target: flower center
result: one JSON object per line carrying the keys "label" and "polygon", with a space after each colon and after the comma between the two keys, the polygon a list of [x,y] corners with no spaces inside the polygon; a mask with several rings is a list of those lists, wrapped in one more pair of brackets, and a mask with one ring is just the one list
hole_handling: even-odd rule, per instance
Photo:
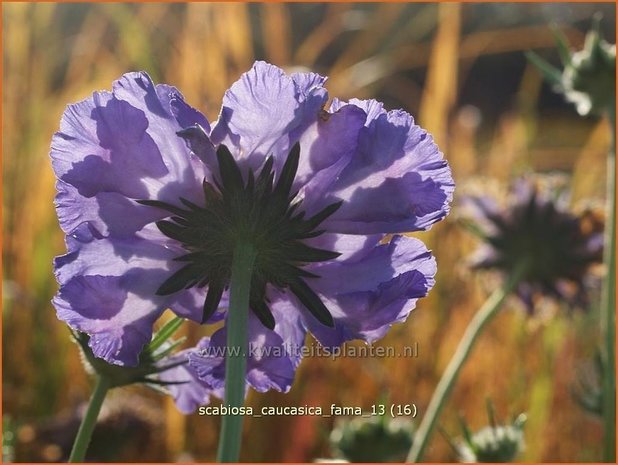
{"label": "flower center", "polygon": [[186,264],[164,281],[156,291],[156,295],[167,295],[196,286],[200,287],[209,286],[204,304],[202,322],[206,322],[217,309],[224,290],[229,286],[233,252],[238,242],[250,243],[257,251],[251,283],[250,308],[266,327],[273,330],[275,323],[266,294],[266,285],[270,284],[280,289],[288,288],[319,321],[328,326],[334,326],[332,315],[305,280],[319,277],[302,268],[309,263],[331,260],[341,255],[336,252],[315,248],[305,244],[304,240],[321,235],[324,231],[316,228],[340,207],[341,202],[333,203],[308,219],[300,208],[302,200],[295,200],[297,193],[290,193],[299,164],[300,146],[297,142],[290,151],[276,183],[272,156],[268,158],[257,176],[250,169],[246,183],[237,164],[226,145],[220,145],[217,152],[221,183],[203,182],[204,205],[200,206],[180,197],[182,207],[155,200],[139,200],[141,204],[163,209],[173,214],[169,218],[155,223],[163,234],[181,243],[187,253],[174,259]]}

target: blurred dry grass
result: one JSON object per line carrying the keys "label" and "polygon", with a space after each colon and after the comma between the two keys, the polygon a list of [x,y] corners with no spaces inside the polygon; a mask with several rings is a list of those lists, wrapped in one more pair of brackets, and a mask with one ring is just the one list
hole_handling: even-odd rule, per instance
{"label": "blurred dry grass", "polygon": [[[64,325],[57,320],[49,301],[56,288],[50,260],[65,249],[53,210],[54,180],[47,155],[50,140],[65,105],[85,97],[95,89],[109,88],[112,81],[128,70],[145,69],[157,81],[177,85],[191,103],[215,120],[224,90],[259,57],[289,69],[305,67],[330,76],[328,85],[331,97],[376,97],[411,112],[433,133],[450,162],[459,186],[479,175],[506,181],[522,170],[573,172],[575,200],[602,198],[608,134],[602,121],[581,121],[564,105],[543,109],[541,77],[529,67],[506,83],[500,81],[500,67],[508,60],[522,59],[519,52],[532,48],[552,48],[552,38],[545,24],[554,16],[565,21],[564,30],[575,45],[581,45],[583,33],[571,24],[589,18],[594,10],[603,9],[613,31],[614,5],[561,5],[353,4],[36,4],[3,4],[4,73],[3,78],[3,291],[3,411],[13,419],[18,435],[17,460],[55,460],[60,452],[50,443],[36,443],[36,430],[43,421],[72,410],[89,395],[89,383]],[[474,429],[486,424],[484,402],[490,396],[502,416],[528,411],[526,461],[580,461],[600,459],[600,426],[576,406],[569,392],[577,364],[592,354],[597,334],[594,314],[530,319],[508,308],[489,328],[469,361],[441,420],[448,432],[458,434],[457,413],[463,412]],[[476,245],[452,218],[421,236],[434,250],[439,262],[438,285],[404,325],[397,325],[380,344],[398,347],[418,341],[420,358],[304,360],[291,392],[249,396],[253,405],[358,405],[366,408],[386,396],[391,403],[417,402],[421,412],[468,321],[493,284],[465,270],[465,257]],[[214,460],[218,419],[178,414],[170,400],[149,393],[145,416],[155,417],[154,432],[146,442],[124,449],[116,459],[128,461],[193,459]],[[247,420],[243,459],[254,461],[304,461],[329,454],[326,438],[333,421],[316,417],[279,417]],[[496,75],[494,88],[509,91],[488,108],[474,102],[475,68],[482,65]],[[434,436],[427,460],[451,460],[448,444],[438,435]],[[201,328],[187,328],[190,338],[197,338]],[[515,16],[537,20],[516,22]],[[130,390],[145,395],[145,389]]]}

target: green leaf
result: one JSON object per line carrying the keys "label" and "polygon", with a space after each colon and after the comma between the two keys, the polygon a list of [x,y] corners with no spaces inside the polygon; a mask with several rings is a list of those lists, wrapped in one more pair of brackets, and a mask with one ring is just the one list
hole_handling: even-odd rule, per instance
{"label": "green leaf", "polygon": [[572,56],[567,39],[563,32],[559,29],[557,25],[551,23],[550,28],[555,40],[558,51],[563,67],[567,67],[571,62],[571,56]]}
{"label": "green leaf", "polygon": [[470,430],[464,417],[460,414],[459,413],[458,417],[462,431],[463,436],[465,441],[470,447],[474,448],[474,443],[472,439],[472,434]]}
{"label": "green leaf", "polygon": [[165,348],[160,352],[154,355],[153,356],[154,361],[158,361],[166,357],[172,353],[176,348],[185,342],[187,338],[186,337],[182,337],[177,340],[173,341],[169,346]]}
{"label": "green leaf", "polygon": [[493,403],[490,398],[486,398],[486,405],[488,417],[490,424],[493,429],[496,429],[497,425],[495,416],[495,412],[494,408]]}
{"label": "green leaf", "polygon": [[553,85],[562,88],[562,75],[561,71],[557,68],[551,65],[534,52],[529,51],[525,53],[525,55],[529,62],[533,64],[539,71],[548,82]]}
{"label": "green leaf", "polygon": [[442,435],[457,457],[458,456],[460,455],[460,451],[455,441],[454,440],[447,432],[443,427],[439,425],[438,430]]}
{"label": "green leaf", "polygon": [[172,335],[176,333],[183,323],[184,319],[177,316],[172,319],[163,325],[163,327],[157,332],[152,340],[145,349],[152,354],[166,342]]}

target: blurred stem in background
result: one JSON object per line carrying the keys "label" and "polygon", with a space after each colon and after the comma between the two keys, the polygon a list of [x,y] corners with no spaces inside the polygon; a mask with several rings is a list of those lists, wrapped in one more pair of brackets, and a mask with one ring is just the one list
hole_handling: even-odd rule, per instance
{"label": "blurred stem in background", "polygon": [[425,414],[415,435],[412,447],[406,461],[415,463],[421,460],[441,411],[444,406],[461,370],[478,338],[487,324],[497,313],[505,300],[515,289],[520,282],[526,271],[526,261],[514,269],[510,277],[502,287],[493,292],[468,325],[456,351],[448,365],[434,392]]}
{"label": "blurred stem in background", "polygon": [[547,81],[570,102],[574,104],[578,113],[583,116],[591,114],[606,115],[609,121],[612,138],[612,142],[607,160],[606,215],[604,250],[604,263],[606,272],[601,295],[600,316],[600,326],[602,341],[601,352],[603,356],[603,403],[604,442],[603,459],[607,462],[616,462],[616,388],[615,347],[616,277],[616,177],[615,169],[616,125],[615,63],[616,59],[615,44],[610,44],[601,38],[600,31],[601,14],[597,13],[593,18],[592,26],[586,37],[583,50],[572,52],[564,35],[555,27],[554,34],[563,69],[556,68],[532,52],[527,53],[528,59],[537,67]]}
{"label": "blurred stem in background", "polygon": [[608,109],[609,122],[612,135],[612,143],[607,162],[607,211],[604,259],[606,270],[606,275],[603,288],[601,307],[601,328],[605,340],[603,380],[603,411],[605,438],[604,458],[606,462],[616,462],[616,402],[615,339],[616,285],[616,159],[616,105],[615,96]]}

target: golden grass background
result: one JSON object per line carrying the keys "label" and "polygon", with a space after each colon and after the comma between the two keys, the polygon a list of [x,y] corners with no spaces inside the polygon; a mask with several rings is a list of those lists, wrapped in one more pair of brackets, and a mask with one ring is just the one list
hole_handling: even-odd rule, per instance
{"label": "golden grass background", "polygon": [[[50,139],[66,104],[87,97],[93,90],[110,88],[112,81],[128,70],[147,70],[155,81],[176,85],[192,105],[202,110],[212,122],[216,118],[223,92],[257,59],[265,59],[289,70],[306,68],[331,76],[327,84],[331,97],[381,98],[390,108],[401,107],[412,113],[420,124],[430,130],[451,164],[459,188],[480,175],[504,183],[520,172],[559,170],[573,175],[574,202],[602,202],[609,134],[605,120],[578,118],[570,108],[552,103],[538,73],[530,66],[521,66],[515,90],[496,99],[495,110],[484,116],[465,95],[478,66],[496,72],[496,90],[501,88],[499,67],[534,48],[557,63],[547,22],[556,21],[578,49],[593,11],[604,11],[607,30],[614,31],[614,4],[485,4],[222,4],[2,4],[3,24],[3,407],[5,432],[14,433],[16,461],[58,461],[71,438],[74,411],[90,394],[90,384],[65,325],[56,319],[50,300],[56,289],[50,260],[65,250],[53,207],[54,179],[48,156]],[[601,425],[577,406],[570,392],[579,366],[592,356],[598,335],[596,310],[573,315],[545,312],[528,319],[513,301],[489,327],[466,365],[440,421],[448,434],[460,436],[457,414],[464,414],[473,430],[486,425],[485,400],[491,397],[502,420],[523,411],[527,412],[525,461],[592,461],[601,459]],[[367,407],[384,399],[394,403],[415,402],[422,412],[467,323],[497,281],[468,272],[464,262],[477,243],[457,223],[457,199],[450,218],[418,236],[428,243],[439,260],[438,283],[428,299],[422,300],[405,325],[396,325],[379,344],[400,347],[418,342],[420,353],[415,359],[307,359],[301,364],[291,393],[250,394],[251,405],[343,405]],[[178,414],[171,400],[138,386],[111,394],[106,415],[125,413],[101,439],[111,459],[129,461],[214,460],[219,419]],[[242,459],[252,461],[307,461],[330,455],[327,439],[334,420],[311,417],[279,417],[246,420]],[[430,444],[427,460],[453,460],[447,442],[437,433]],[[199,337],[204,329],[187,323],[184,330],[192,341]]]}

